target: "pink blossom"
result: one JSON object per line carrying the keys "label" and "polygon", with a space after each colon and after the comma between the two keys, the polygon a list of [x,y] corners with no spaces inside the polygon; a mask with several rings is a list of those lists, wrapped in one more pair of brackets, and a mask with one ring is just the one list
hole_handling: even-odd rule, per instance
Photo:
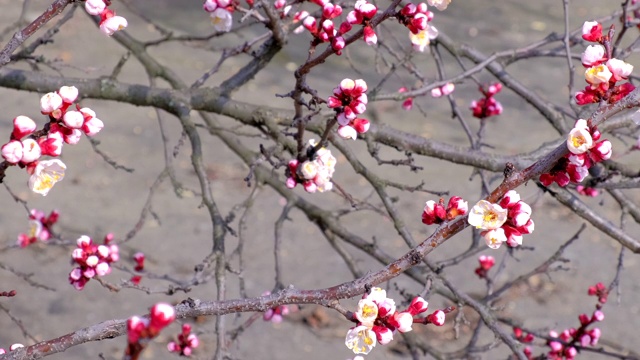
{"label": "pink blossom", "polygon": [[35,122],[30,118],[26,116],[21,116],[16,117],[13,121],[13,127],[12,138],[16,140],[20,140],[25,136],[32,134],[35,130],[37,126]]}
{"label": "pink blossom", "polygon": [[85,10],[91,15],[99,15],[105,10],[106,6],[106,5],[103,0],[87,0],[85,3]]}
{"label": "pink blossom", "polygon": [[16,140],[12,140],[2,146],[1,150],[3,158],[8,162],[12,164],[16,164],[22,160],[23,154],[23,146],[22,142]]}

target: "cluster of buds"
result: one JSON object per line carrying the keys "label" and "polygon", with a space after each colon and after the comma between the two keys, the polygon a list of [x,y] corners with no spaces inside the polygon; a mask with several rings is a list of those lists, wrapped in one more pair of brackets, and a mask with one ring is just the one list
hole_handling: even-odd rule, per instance
{"label": "cluster of buds", "polygon": [[572,328],[567,329],[559,334],[555,331],[550,331],[549,336],[562,341],[548,340],[547,343],[551,350],[547,353],[548,359],[559,360],[573,360],[578,353],[576,348],[570,344],[578,343],[583,347],[592,346],[596,346],[601,335],[601,331],[598,327],[587,330],[587,327],[596,322],[600,322],[604,319],[604,315],[601,310],[596,310],[590,318],[587,314],[579,314],[579,320],[581,325],[578,329]]}
{"label": "cluster of buds", "polygon": [[177,336],[177,341],[172,341],[168,343],[167,348],[170,352],[178,353],[179,355],[189,357],[192,353],[194,348],[197,348],[199,344],[199,340],[196,334],[191,333],[191,326],[188,324],[183,324],[181,333]]}
{"label": "cluster of buds", "polygon": [[333,95],[328,97],[327,102],[328,107],[336,110],[336,119],[339,125],[337,133],[342,137],[346,139],[350,138],[355,140],[358,134],[362,134],[367,132],[370,126],[369,121],[365,119],[356,117],[365,112],[368,99],[365,93],[367,90],[367,85],[365,81],[361,79],[354,80],[347,78],[341,81],[338,87],[334,88]]}
{"label": "cluster of buds", "polygon": [[534,223],[531,217],[532,210],[530,206],[520,199],[520,195],[514,190],[509,190],[497,205],[484,200],[479,201],[471,210],[468,217],[469,224],[483,231],[481,233],[489,247],[493,249],[498,249],[504,242],[510,247],[515,247],[522,245],[523,235],[532,233],[534,229]]}
{"label": "cluster of buds", "polygon": [[103,245],[97,245],[93,243],[92,239],[85,235],[81,236],[77,241],[77,248],[72,251],[72,259],[78,266],[73,269],[69,275],[69,282],[73,285],[76,290],[82,290],[88,281],[95,276],[103,276],[108,274],[112,271],[110,264],[119,260],[119,250],[117,245],[111,243],[113,239],[113,234],[106,234]]}
{"label": "cluster of buds", "polygon": [[410,30],[409,37],[415,51],[423,52],[430,43],[433,40],[438,36],[438,30],[433,26],[429,25],[429,22],[433,20],[434,14],[427,9],[427,3],[420,3],[416,5],[412,3],[407,3],[396,15],[397,20]]}
{"label": "cluster of buds", "polygon": [[475,273],[478,277],[482,279],[486,279],[488,275],[488,271],[495,265],[495,260],[493,256],[481,255],[478,259],[479,263],[479,267],[475,269]]}
{"label": "cluster of buds", "polygon": [[351,30],[352,26],[349,22],[345,21],[336,29],[333,21],[342,14],[342,7],[339,5],[335,5],[327,0],[317,0],[313,2],[322,7],[321,17],[318,19],[312,16],[306,11],[297,12],[294,16],[293,22],[296,23],[302,21],[302,25],[294,30],[295,33],[299,33],[307,29],[314,38],[314,43],[319,43],[330,42],[332,48],[339,56],[346,44],[343,35]]}
{"label": "cluster of buds", "polygon": [[[280,305],[267,310],[263,315],[263,321],[269,321],[275,324],[281,323],[283,321],[283,317],[289,314],[290,312],[289,306],[285,305]],[[270,295],[272,293],[269,291],[267,291],[262,294],[264,296]]]}
{"label": "cluster of buds", "polygon": [[448,83],[442,86],[438,87],[437,87],[431,90],[431,95],[433,98],[437,98],[450,95],[455,89],[455,85],[452,83]]}
{"label": "cluster of buds", "polygon": [[599,195],[599,191],[597,189],[590,187],[586,187],[581,185],[577,185],[579,186],[576,186],[576,191],[580,194],[584,196],[593,197],[595,197]]}
{"label": "cluster of buds", "polygon": [[295,188],[298,183],[301,183],[306,191],[312,193],[317,191],[321,192],[330,191],[333,187],[331,179],[335,171],[336,159],[327,148],[322,147],[315,151],[316,145],[315,140],[311,139],[309,142],[309,149],[307,152],[309,155],[309,159],[301,163],[294,159],[289,161],[286,173],[287,178],[285,183],[287,187],[291,189]]}
{"label": "cluster of buds", "polygon": [[422,215],[422,222],[427,225],[436,224],[441,224],[442,222],[451,220],[458,216],[465,215],[468,211],[468,203],[458,196],[452,196],[449,201],[445,210],[444,199],[440,198],[438,203],[432,200],[426,202]]}
{"label": "cluster of buds", "polygon": [[205,0],[203,5],[203,9],[210,14],[211,20],[215,30],[221,32],[227,32],[231,30],[232,26],[232,14],[234,10],[234,6],[230,0]]}
{"label": "cluster of buds", "polygon": [[166,327],[174,321],[176,316],[174,307],[165,303],[156,303],[150,310],[149,317],[144,318],[137,316],[133,316],[127,320],[127,328],[128,346],[125,353],[129,359],[138,359],[140,354],[150,340],[154,338]]}
{"label": "cluster of buds", "polygon": [[281,17],[282,18],[286,17],[290,11],[292,7],[291,5],[287,5],[285,0],[275,0],[274,3],[274,7],[275,9],[280,11]]}
{"label": "cluster of buds", "polygon": [[365,0],[357,0],[354,6],[354,10],[348,13],[346,20],[350,26],[362,24],[364,26],[363,33],[364,41],[369,45],[375,45],[377,42],[377,36],[373,28],[370,23],[373,18],[377,13],[378,9],[375,5],[370,3]]}
{"label": "cluster of buds", "polygon": [[473,112],[473,116],[480,119],[484,119],[493,116],[500,115],[503,110],[502,104],[493,97],[502,90],[502,83],[495,83],[490,85],[485,88],[481,86],[479,87],[479,91],[483,94],[484,98],[477,100],[472,101],[470,108]]}
{"label": "cluster of buds", "polygon": [[[25,346],[22,344],[17,343],[12,345],[11,345],[9,349],[10,352],[15,350],[19,348],[23,348]],[[0,356],[1,354],[5,354],[7,353],[5,349],[1,348],[0,349]]]}
{"label": "cluster of buds", "polygon": [[0,292],[0,297],[13,297],[17,295],[17,291],[15,290],[12,290],[8,291],[4,291]]}
{"label": "cluster of buds", "polygon": [[588,295],[591,296],[597,296],[598,298],[599,306],[600,306],[606,303],[608,298],[609,292],[607,288],[603,283],[599,282],[597,284],[588,288]]}
{"label": "cluster of buds", "polygon": [[606,101],[610,103],[615,103],[627,95],[636,88],[629,82],[618,85],[619,81],[628,79],[633,70],[633,66],[620,59],[612,58],[612,49],[610,41],[611,34],[603,35],[602,30],[602,25],[595,21],[587,21],[583,24],[582,31],[582,38],[587,41],[596,43],[598,44],[588,46],[582,55],[582,64],[586,68],[585,75],[585,80],[589,85],[582,91],[576,93],[575,98],[578,105],[584,105]]}
{"label": "cluster of buds", "polygon": [[574,128],[570,132],[567,138],[567,146],[569,153],[559,160],[549,172],[541,175],[540,180],[546,187],[555,182],[562,187],[566,186],[570,182],[579,183],[583,181],[589,173],[589,170],[593,164],[609,159],[612,154],[612,145],[610,141],[605,139],[600,141],[601,134],[595,126],[589,126],[587,120],[580,119],[575,122]]}
{"label": "cluster of buds", "polygon": [[18,116],[13,121],[13,130],[9,142],[3,145],[1,150],[3,158],[8,165],[16,165],[27,170],[30,175],[29,186],[33,192],[46,195],[55,183],[63,179],[66,168],[65,164],[58,159],[40,160],[41,156],[59,157],[64,143],[73,145],[78,143],[83,132],[88,136],[96,135],[104,126],[103,122],[97,118],[95,112],[88,108],[81,108],[76,104],[75,111],[72,107],[78,96],[78,89],[72,86],[63,86],[58,91],[45,94],[40,101],[40,107],[41,113],[49,117],[49,123],[45,125],[43,130],[36,132],[36,123],[30,118],[26,116]]}
{"label": "cluster of buds", "polygon": [[452,312],[455,308],[450,308],[435,311],[431,314],[423,318],[413,318],[417,315],[427,311],[428,304],[422,297],[415,297],[407,309],[401,312],[396,311],[395,300],[386,297],[386,291],[375,286],[359,301],[357,311],[351,314],[351,320],[356,323],[355,327],[350,328],[346,336],[345,345],[356,354],[368,354],[377,344],[386,345],[393,339],[393,334],[397,331],[403,333],[411,331],[414,323],[429,324],[440,326],[444,325],[446,313]]}
{"label": "cluster of buds", "polygon": [[24,248],[34,243],[38,240],[45,242],[49,240],[52,236],[51,228],[59,220],[59,213],[56,209],[50,212],[49,216],[45,216],[44,212],[36,209],[31,209],[29,217],[29,230],[28,234],[22,233],[18,235],[17,245]]}
{"label": "cluster of buds", "polygon": [[91,15],[100,16],[100,21],[99,25],[101,32],[109,36],[113,35],[116,32],[122,30],[128,26],[127,20],[123,17],[117,16],[115,12],[107,8],[111,5],[111,0],[87,0],[85,3],[85,10]]}

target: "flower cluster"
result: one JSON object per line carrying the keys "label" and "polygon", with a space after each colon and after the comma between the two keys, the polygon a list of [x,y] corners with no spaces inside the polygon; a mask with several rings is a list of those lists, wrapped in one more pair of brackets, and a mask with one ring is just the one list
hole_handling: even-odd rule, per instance
{"label": "flower cluster", "polygon": [[103,276],[111,272],[110,264],[119,260],[119,250],[117,245],[111,243],[113,239],[113,234],[106,234],[103,245],[97,245],[93,243],[92,239],[85,235],[81,236],[77,241],[77,248],[72,251],[72,259],[78,266],[73,269],[69,275],[69,282],[73,285],[76,290],[82,290],[88,281],[95,276]]}
{"label": "flower cluster", "polygon": [[101,19],[99,25],[101,31],[105,34],[109,36],[113,35],[116,32],[122,30],[128,26],[127,20],[123,17],[116,15],[115,11],[108,9],[108,6],[112,4],[110,0],[87,0],[85,3],[85,9],[90,15],[99,16]]}
{"label": "flower cluster", "polygon": [[573,128],[568,135],[566,143],[570,153],[561,158],[549,172],[541,175],[540,180],[546,187],[555,182],[560,186],[564,187],[570,182],[579,183],[583,181],[589,173],[589,169],[593,164],[609,159],[612,154],[612,145],[610,141],[605,139],[600,141],[601,134],[595,126],[589,126],[587,120],[578,119]]}
{"label": "flower cluster", "polygon": [[17,245],[24,248],[34,243],[38,240],[45,242],[49,240],[52,236],[51,227],[58,221],[59,213],[56,209],[50,212],[49,216],[45,216],[44,212],[36,209],[31,209],[29,217],[29,230],[28,234],[22,233],[18,235]]}
{"label": "flower cluster", "polygon": [[356,117],[365,112],[368,99],[365,93],[367,90],[367,85],[365,81],[361,79],[354,80],[347,78],[341,81],[338,87],[334,88],[333,95],[328,97],[327,102],[328,107],[336,110],[336,119],[339,125],[338,130],[339,136],[346,139],[356,139],[358,134],[362,134],[368,131],[370,124],[368,120]]}
{"label": "flower cluster", "polygon": [[[285,305],[280,305],[273,308],[267,310],[263,315],[263,321],[270,321],[275,324],[283,322],[283,317],[289,314],[290,312],[289,306]],[[261,295],[266,296],[271,294],[271,292],[267,291]]]}
{"label": "flower cluster", "polygon": [[178,353],[179,355],[189,357],[192,353],[194,348],[197,348],[199,344],[199,340],[196,334],[191,333],[191,326],[188,324],[183,324],[181,334],[178,335],[177,341],[172,341],[168,343],[167,348],[170,352]]}
{"label": "flower cluster", "polygon": [[306,191],[312,193],[317,191],[321,192],[330,191],[333,187],[331,179],[335,171],[336,159],[329,150],[323,147],[314,152],[316,145],[315,140],[311,139],[309,142],[310,147],[307,153],[311,153],[309,159],[300,164],[298,160],[293,160],[289,161],[286,173],[286,186],[291,189],[295,187],[300,182]]}
{"label": "flower cluster", "polygon": [[26,116],[18,116],[13,121],[13,130],[9,142],[3,145],[1,149],[2,156],[8,165],[16,165],[27,170],[30,175],[29,186],[32,191],[46,196],[55,183],[63,179],[66,168],[65,164],[58,159],[40,161],[41,156],[59,157],[64,143],[73,145],[78,143],[83,132],[88,136],[96,135],[104,126],[103,122],[97,118],[95,112],[88,108],[81,108],[76,103],[75,110],[72,106],[78,97],[78,89],[72,86],[63,86],[58,91],[45,94],[40,101],[40,107],[41,113],[49,117],[49,123],[45,125],[44,130],[36,131],[37,126],[34,120]]}
{"label": "flower cluster", "polygon": [[609,292],[607,288],[603,283],[599,282],[597,284],[588,288],[588,295],[591,296],[596,296],[598,297],[598,301],[601,305],[606,303],[608,298]]}
{"label": "flower cluster", "polygon": [[[534,340],[535,338],[533,334],[529,333],[525,333],[522,329],[518,327],[514,327],[513,330],[516,340],[524,344],[531,344]],[[532,350],[530,346],[525,346],[523,350],[523,352],[527,358],[528,359],[532,360]]]}
{"label": "flower cluster", "polygon": [[458,196],[452,196],[449,201],[445,210],[444,199],[440,198],[438,203],[432,200],[426,202],[422,215],[422,222],[427,225],[435,224],[439,224],[445,221],[451,220],[458,216],[465,215],[468,211],[468,203]]}
{"label": "flower cluster", "polygon": [[516,247],[522,244],[523,235],[532,233],[534,229],[534,223],[531,217],[532,210],[530,206],[520,199],[520,195],[515,190],[509,190],[497,205],[484,200],[479,201],[471,210],[468,217],[469,224],[479,229],[483,230],[481,234],[490,248],[497,249],[504,243],[511,247]]}
{"label": "flower cluster", "polygon": [[353,11],[349,12],[346,19],[349,26],[361,24],[364,25],[364,41],[369,45],[375,45],[377,42],[377,36],[373,28],[370,23],[373,18],[377,13],[378,9],[375,5],[370,3],[365,0],[357,0]]}
{"label": "flower cluster", "polygon": [[424,318],[413,318],[417,315],[427,311],[428,304],[422,297],[415,297],[405,311],[400,312],[396,310],[395,300],[386,297],[386,291],[375,286],[359,301],[357,311],[352,314],[352,320],[356,323],[355,327],[350,328],[345,339],[345,345],[356,354],[368,354],[377,344],[386,345],[393,339],[393,334],[397,331],[403,333],[411,331],[413,323],[430,324],[440,326],[444,325],[446,313],[453,311],[453,307],[442,310],[437,310]]}
{"label": "flower cluster", "polygon": [[174,321],[176,316],[174,307],[165,303],[156,303],[150,310],[149,318],[144,318],[137,316],[133,316],[127,320],[127,329],[128,345],[125,354],[129,356],[128,358],[137,359],[139,355],[149,341],[157,336],[163,329]]}
{"label": "flower cluster", "polygon": [[589,45],[582,55],[582,63],[585,68],[585,80],[589,85],[583,90],[576,93],[575,98],[578,105],[585,105],[593,103],[598,103],[603,100],[611,103],[615,103],[627,95],[636,88],[629,82],[617,85],[620,80],[627,80],[633,70],[633,66],[621,60],[612,57],[609,35],[603,35],[602,30],[602,25],[595,21],[587,21],[583,24],[582,31],[582,38],[587,41],[598,43],[593,45]]}
{"label": "flower cluster", "polygon": [[[12,344],[9,349],[10,352],[15,350],[19,348],[23,348],[24,346],[23,344],[15,343],[17,344]],[[7,353],[5,349],[1,348],[0,349],[0,354],[5,354]]]}
{"label": "flower cluster", "polygon": [[486,279],[488,274],[488,271],[495,265],[495,261],[494,257],[485,255],[481,255],[478,259],[479,263],[479,267],[475,269],[475,272],[478,277],[482,279]]}
{"label": "flower cluster", "polygon": [[412,3],[407,3],[396,15],[397,20],[410,30],[409,37],[415,51],[424,52],[425,48],[430,44],[430,41],[435,39],[438,34],[438,30],[433,26],[429,25],[429,22],[433,20],[434,15],[432,11],[427,10],[427,3],[420,3],[416,5]]}
{"label": "flower cluster", "polygon": [[477,100],[475,100],[472,102],[470,107],[473,113],[473,116],[480,119],[484,119],[493,116],[500,115],[503,110],[502,104],[493,97],[502,90],[502,84],[498,83],[495,83],[490,85],[485,88],[481,86],[478,90],[483,94],[484,98]]}
{"label": "flower cluster", "polygon": [[450,95],[455,89],[455,85],[452,83],[448,83],[440,87],[437,87],[431,90],[431,96],[435,98],[438,98],[444,96]]}
{"label": "flower cluster", "polygon": [[215,30],[221,32],[227,32],[231,30],[232,26],[232,14],[234,10],[234,6],[230,0],[205,0],[203,5],[203,9],[210,14],[211,20]]}

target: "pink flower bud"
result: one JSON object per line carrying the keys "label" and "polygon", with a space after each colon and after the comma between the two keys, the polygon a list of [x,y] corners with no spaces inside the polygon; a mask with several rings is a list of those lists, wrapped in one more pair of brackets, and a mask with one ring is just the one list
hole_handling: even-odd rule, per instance
{"label": "pink flower bud", "polygon": [[303,184],[304,190],[310,193],[315,193],[317,190],[317,185],[312,181],[305,181]]}
{"label": "pink flower bud", "polygon": [[[77,100],[78,94],[78,89],[74,86],[63,86],[59,89],[58,93],[62,99],[64,103],[70,104]],[[88,3],[90,0],[86,2]],[[101,1],[103,0],[98,0]]]}
{"label": "pink flower bud", "polygon": [[345,21],[340,25],[339,32],[341,34],[345,34],[349,32],[352,28],[352,26],[350,22]]}
{"label": "pink flower bud", "polygon": [[3,158],[8,162],[12,164],[15,164],[21,161],[23,157],[23,146],[22,142],[16,140],[12,140],[2,146],[1,150]]}
{"label": "pink flower bud", "polygon": [[508,208],[514,205],[518,202],[520,201],[520,195],[514,190],[510,190],[505,194],[501,200],[500,199],[499,205],[504,208]]}
{"label": "pink flower bud", "polygon": [[74,280],[75,281],[79,280],[82,276],[82,272],[80,268],[76,267],[70,272],[69,276],[70,280]]}
{"label": "pink flower bud", "polygon": [[34,132],[37,126],[35,122],[30,118],[26,116],[20,116],[14,118],[13,122],[14,126],[12,134],[12,138],[18,140],[22,139],[25,136],[29,135]]}
{"label": "pink flower bud", "polygon": [[357,118],[352,121],[352,125],[356,132],[360,134],[366,133],[369,130],[370,124],[368,120],[361,118]]}
{"label": "pink flower bud", "polygon": [[563,347],[563,346],[560,342],[554,341],[550,341],[548,345],[554,352],[558,352],[562,351]]}
{"label": "pink flower bud", "polygon": [[428,12],[427,8],[427,4],[423,2],[421,3],[419,3],[417,7],[417,12],[425,14]]}
{"label": "pink flower bud", "polygon": [[564,353],[565,357],[569,360],[575,358],[576,354],[577,356],[577,350],[574,348],[576,347],[570,347],[566,349]]}
{"label": "pink flower bud", "polygon": [[445,322],[445,316],[446,318],[444,311],[440,310],[437,310],[431,314],[427,317],[430,322],[431,323],[437,326],[443,326]]}
{"label": "pink flower bud", "polygon": [[150,314],[150,321],[149,328],[158,332],[175,320],[175,311],[174,307],[168,304],[164,303],[159,303],[154,305],[151,309]]}
{"label": "pink flower bud", "polygon": [[340,126],[337,131],[339,136],[345,139],[351,139],[356,140],[357,138],[357,132],[353,127],[349,126]]}
{"label": "pink flower bud", "polygon": [[78,111],[70,110],[64,114],[63,119],[64,124],[68,127],[74,129],[78,129],[82,127],[84,123],[84,117],[82,113]]}
{"label": "pink flower bud", "polygon": [[211,12],[215,11],[218,7],[218,2],[215,0],[206,0],[203,5],[203,9],[207,12]]}
{"label": "pink flower bud", "polygon": [[290,178],[287,178],[285,184],[287,188],[291,189],[295,188],[297,184],[296,180],[292,177],[288,177]]}
{"label": "pink flower bud", "polygon": [[442,86],[442,94],[446,96],[446,95],[450,95],[455,89],[455,84],[451,83],[448,83]]}
{"label": "pink flower bud", "polygon": [[62,98],[57,93],[51,92],[46,94],[41,98],[40,103],[41,112],[46,115],[52,113],[56,110],[60,109],[63,103]]}
{"label": "pink flower bud", "polygon": [[92,255],[88,257],[85,262],[87,266],[94,267],[98,264],[99,260],[98,256]]}
{"label": "pink flower bud", "polygon": [[603,141],[596,143],[592,149],[590,154],[594,162],[598,162],[610,159],[612,154],[612,143],[608,140],[603,140]]}
{"label": "pink flower bud", "polygon": [[408,312],[402,312],[396,313],[392,317],[395,323],[394,324],[398,331],[403,333],[408,332],[412,330],[413,319],[413,315]]}
{"label": "pink flower bud", "polygon": [[100,23],[100,30],[106,35],[111,36],[116,32],[124,29],[128,26],[128,22],[124,17],[118,16],[113,16],[106,19]]}
{"label": "pink flower bud", "polygon": [[77,144],[80,140],[82,135],[82,131],[78,129],[70,129],[71,131],[67,134],[68,133],[63,134],[63,138],[64,142],[68,144],[73,145]]}
{"label": "pink flower bud", "polygon": [[385,345],[389,343],[393,338],[393,333],[389,328],[380,326],[373,326],[372,330],[373,330],[376,335],[377,342],[378,341],[381,345]]}
{"label": "pink flower bud", "polygon": [[345,47],[346,43],[343,37],[341,36],[337,36],[333,38],[332,43],[332,47],[340,56],[340,51]]}
{"label": "pink flower bud", "polygon": [[334,31],[334,25],[332,20],[328,19],[327,19],[323,21],[322,26],[323,30],[332,37],[332,35]]}
{"label": "pink flower bud", "polygon": [[413,315],[414,316],[424,312],[427,311],[428,307],[428,302],[421,297],[417,296],[412,301],[407,311]]}
{"label": "pink flower bud", "polygon": [[19,348],[23,348],[24,346],[23,344],[15,343],[17,344],[12,344],[9,349],[11,351],[13,351]]}
{"label": "pink flower bud", "polygon": [[85,278],[90,279],[96,276],[96,272],[94,268],[86,268],[82,273],[82,274]]}
{"label": "pink flower bud", "polygon": [[417,13],[417,8],[415,4],[411,3],[409,3],[403,7],[401,11],[401,14],[408,17],[412,16]]}
{"label": "pink flower bud", "polygon": [[303,21],[303,26],[312,33],[315,33],[317,29],[316,26],[316,19],[310,16],[307,16]]}
{"label": "pink flower bud", "polygon": [[364,38],[365,42],[369,45],[373,45],[377,44],[377,36],[374,30],[374,29],[369,26],[365,26],[364,29]]}
{"label": "pink flower bud", "polygon": [[76,242],[79,248],[85,248],[91,245],[92,241],[89,236],[83,235],[79,237]]}
{"label": "pink flower bud", "polygon": [[85,3],[85,10],[91,15],[99,15],[105,10],[106,6],[106,5],[103,0],[87,0]]}
{"label": "pink flower bud", "polygon": [[594,42],[599,42],[602,38],[602,25],[595,21],[587,21],[583,23],[582,32],[582,36],[584,40]]}
{"label": "pink flower bud", "polygon": [[446,217],[448,221],[458,216],[465,215],[468,211],[468,203],[458,196],[452,196],[449,201],[447,207],[447,213]]}
{"label": "pink flower bud", "polygon": [[35,161],[39,159],[42,154],[41,149],[39,145],[36,140],[29,138],[22,141],[22,147],[23,153],[21,161],[26,164],[26,163],[30,163]]}
{"label": "pink flower bud", "polygon": [[591,346],[596,346],[601,335],[601,330],[598,328],[593,328],[590,332],[591,342]]}
{"label": "pink flower bud", "polygon": [[98,276],[104,276],[110,273],[111,269],[109,264],[105,262],[101,262],[95,267],[95,271]]}
{"label": "pink flower bud", "polygon": [[127,329],[128,341],[130,344],[134,344],[138,343],[140,337],[142,332],[146,329],[147,325],[147,321],[137,316],[133,316],[127,320]]}
{"label": "pink flower bud", "polygon": [[94,117],[84,122],[82,126],[82,131],[88,136],[93,136],[100,132],[104,126],[104,123],[99,119]]}
{"label": "pink flower bud", "polygon": [[431,96],[434,98],[438,98],[442,96],[443,94],[442,89],[439,87],[437,87],[431,90]]}
{"label": "pink flower bud", "polygon": [[77,248],[73,250],[72,255],[72,259],[77,260],[75,261],[82,260],[83,260],[85,256],[85,252],[81,249]]}
{"label": "pink flower bud", "polygon": [[601,311],[599,310],[595,310],[592,317],[592,322],[596,322],[603,321],[604,319],[604,313]]}

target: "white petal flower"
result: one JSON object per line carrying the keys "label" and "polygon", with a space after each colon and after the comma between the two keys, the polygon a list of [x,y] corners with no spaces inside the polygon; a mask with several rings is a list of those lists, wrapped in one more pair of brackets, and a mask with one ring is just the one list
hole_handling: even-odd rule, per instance
{"label": "white petal flower", "polygon": [[85,3],[85,8],[87,12],[91,15],[99,15],[105,10],[106,6],[106,5],[103,0],[87,0]]}
{"label": "white petal flower", "polygon": [[355,354],[368,354],[375,346],[377,342],[375,333],[368,327],[362,325],[350,329],[347,333],[345,340],[345,345],[350,349],[352,349]]}
{"label": "white petal flower", "polygon": [[438,10],[442,11],[446,9],[451,2],[451,0],[427,0],[428,5],[431,6],[435,6]]}
{"label": "white petal flower", "polygon": [[60,159],[52,159],[39,162],[29,180],[29,188],[34,192],[46,196],[50,189],[54,186],[56,182],[61,181],[64,177],[66,166]]}
{"label": "white petal flower", "polygon": [[507,241],[506,235],[503,228],[499,228],[486,231],[481,234],[485,239],[487,246],[493,249],[498,249],[502,243]]}
{"label": "white petal flower", "polygon": [[485,200],[481,200],[472,208],[469,214],[468,219],[469,224],[479,229],[488,230],[496,229],[503,225],[506,222],[508,211],[497,204],[493,204]]}
{"label": "white petal flower", "polygon": [[100,25],[100,30],[105,34],[109,36],[113,35],[116,32],[124,29],[128,26],[128,22],[124,17],[118,16],[114,16],[104,20]]}
{"label": "white petal flower", "polygon": [[211,21],[213,25],[215,30],[221,32],[227,32],[231,30],[232,24],[232,16],[230,12],[225,9],[221,8],[216,8],[211,14]]}
{"label": "white petal flower", "polygon": [[587,128],[579,127],[574,127],[570,132],[567,139],[567,146],[570,152],[574,154],[582,154],[586,152],[593,147],[593,140],[590,133]]}
{"label": "white petal flower", "polygon": [[411,33],[410,31],[409,35],[411,42],[415,51],[423,52],[430,43],[430,41],[435,39],[438,35],[438,30],[433,26],[430,26],[416,34]]}
{"label": "white petal flower", "polygon": [[587,82],[593,85],[597,85],[604,82],[608,82],[613,75],[607,66],[603,64],[599,65],[588,68],[585,72],[585,78]]}
{"label": "white petal flower", "polygon": [[373,324],[376,319],[378,315],[378,305],[372,300],[367,298],[359,300],[357,311],[354,313],[359,322],[369,327],[373,327]]}

